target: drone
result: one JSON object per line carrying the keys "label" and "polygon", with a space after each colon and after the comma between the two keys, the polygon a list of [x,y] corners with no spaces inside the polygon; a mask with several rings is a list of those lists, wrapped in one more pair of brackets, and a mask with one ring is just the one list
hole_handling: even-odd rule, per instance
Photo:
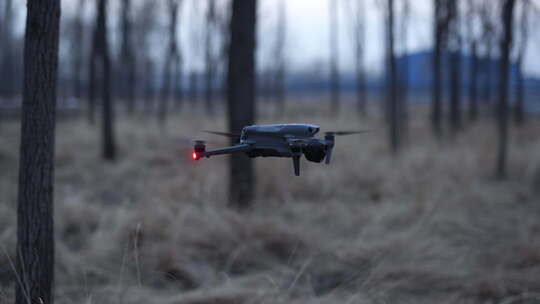
{"label": "drone", "polygon": [[251,158],[260,157],[290,157],[293,161],[294,172],[296,176],[300,176],[300,159],[303,154],[308,161],[319,163],[325,160],[326,165],[330,163],[333,149],[335,145],[335,136],[340,136],[364,133],[369,131],[333,131],[324,133],[324,139],[315,138],[314,136],[320,131],[320,127],[312,124],[273,124],[269,125],[253,125],[244,127],[241,134],[211,131],[204,132],[227,137],[239,140],[237,144],[219,149],[211,150],[206,150],[206,145],[204,140],[195,140],[194,151],[191,157],[195,160],[205,157],[243,152]]}

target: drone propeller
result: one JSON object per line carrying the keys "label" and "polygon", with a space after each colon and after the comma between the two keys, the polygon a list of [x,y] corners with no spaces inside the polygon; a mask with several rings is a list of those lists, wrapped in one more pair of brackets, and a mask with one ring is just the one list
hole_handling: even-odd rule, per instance
{"label": "drone propeller", "polygon": [[237,133],[221,132],[216,131],[204,130],[205,133],[213,134],[216,135],[223,136],[231,138],[239,138],[241,135]]}
{"label": "drone propeller", "polygon": [[329,131],[325,132],[325,135],[344,136],[347,135],[360,134],[370,132],[370,130],[360,130],[358,131]]}

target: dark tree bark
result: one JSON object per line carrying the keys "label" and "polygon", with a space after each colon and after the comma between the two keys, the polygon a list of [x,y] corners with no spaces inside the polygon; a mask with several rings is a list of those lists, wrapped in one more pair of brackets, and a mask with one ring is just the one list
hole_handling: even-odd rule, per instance
{"label": "dark tree bark", "polygon": [[528,27],[528,20],[529,2],[525,0],[526,1],[522,1],[520,23],[520,40],[517,59],[516,62],[517,69],[516,86],[516,95],[514,111],[514,119],[515,123],[519,125],[525,123],[525,107],[524,103],[525,95],[524,79],[523,70],[523,62],[527,48],[529,32]]}
{"label": "dark tree bark", "polygon": [[408,26],[410,15],[410,4],[409,0],[402,0],[403,4],[402,12],[401,35],[400,39],[403,41],[403,59],[401,71],[399,71],[399,76],[400,98],[398,116],[399,114],[400,128],[400,138],[403,139],[408,137],[408,132],[409,114],[408,110],[409,88],[409,68],[408,45]]}
{"label": "dark tree bark", "polygon": [[82,78],[83,63],[84,37],[84,29],[83,16],[84,10],[85,0],[79,0],[77,4],[76,15],[73,24],[73,37],[71,37],[71,48],[73,59],[72,73],[73,91],[73,96],[77,98],[77,99],[81,99],[83,95],[82,93],[83,89]]}
{"label": "dark tree bark", "polygon": [[397,67],[394,48],[394,0],[387,0],[387,22],[386,26],[387,36],[387,44],[386,48],[387,54],[388,76],[387,101],[386,100],[388,116],[390,146],[393,153],[397,153],[400,146],[399,135],[399,99],[397,93],[397,88],[398,84],[397,77]]}
{"label": "dark tree bark", "polygon": [[54,245],[53,202],[54,162],[56,90],[59,36],[60,0],[33,0],[27,2],[27,14],[24,59],[24,84],[19,173],[17,237],[17,271],[20,281],[16,286],[16,304],[41,303],[53,304],[54,268]]}
{"label": "dark tree bark", "polygon": [[214,37],[217,23],[216,14],[216,4],[215,0],[209,0],[206,18],[205,48],[205,106],[207,114],[214,114],[214,92],[215,76],[217,68],[216,65],[217,65],[214,46]]}
{"label": "dark tree bark", "polygon": [[364,0],[348,0],[349,7],[346,9],[351,13],[352,33],[353,39],[353,49],[355,61],[356,89],[356,103],[359,114],[364,118],[367,114],[367,103],[365,77],[364,56],[365,34],[365,13]]}
{"label": "dark tree bark", "polygon": [[450,23],[450,35],[451,39],[450,62],[449,68],[450,72],[449,78],[450,96],[449,122],[452,132],[457,132],[461,127],[461,58],[461,38],[459,12],[459,1],[457,0],[447,1]]}
{"label": "dark tree bark", "polygon": [[105,160],[112,161],[116,159],[116,151],[114,131],[114,109],[111,98],[111,82],[110,75],[111,71],[107,35],[107,17],[106,12],[107,0],[98,0],[96,11],[96,23],[93,36],[93,43],[90,68],[90,92],[91,122],[94,118],[95,106],[95,95],[97,80],[97,72],[99,68],[101,84],[100,84],[103,116],[102,123],[102,155]]}
{"label": "dark tree bark", "polygon": [[2,74],[0,78],[0,95],[11,99],[16,93],[16,89],[17,85],[16,80],[14,77],[16,68],[15,63],[14,44],[13,21],[14,19],[13,0],[4,0],[4,19],[1,24],[2,28],[2,50],[0,60],[0,67],[2,70]]}
{"label": "dark tree bark", "polygon": [[[228,113],[229,131],[235,133],[240,133],[243,127],[254,123],[255,119],[255,70],[256,24],[257,0],[232,0],[232,14],[230,24],[230,39],[227,87]],[[229,205],[238,209],[245,209],[249,207],[254,197],[255,175],[252,161],[242,153],[235,153],[231,155],[230,168]]]}
{"label": "dark tree bark", "polygon": [[[176,0],[168,0],[169,26],[169,44],[165,54],[166,58],[164,66],[163,84],[159,110],[158,111],[158,119],[161,124],[165,124],[168,110],[169,99],[171,88],[171,71],[177,73],[180,60],[178,50],[177,39],[178,11],[182,1]],[[177,77],[173,75],[172,79],[177,79]],[[173,83],[172,88],[177,86]]]}
{"label": "dark tree bark", "polygon": [[493,80],[492,77],[493,59],[492,52],[494,48],[495,36],[494,38],[495,33],[491,12],[493,9],[493,3],[489,1],[485,1],[481,10],[481,19],[482,23],[483,39],[485,47],[485,53],[483,62],[482,67],[484,76],[483,91],[482,93],[483,103],[488,106],[492,106],[492,95],[491,97],[492,85]]}
{"label": "dark tree bark", "polygon": [[476,7],[473,0],[469,0],[468,3],[469,4],[467,18],[468,37],[470,46],[470,55],[471,61],[469,73],[469,99],[468,116],[469,120],[473,122],[477,120],[478,116],[478,102],[477,98],[478,82],[478,68],[479,64],[477,47],[478,43],[475,33],[473,21],[476,16]]}
{"label": "dark tree bark", "polygon": [[434,44],[432,70],[433,87],[432,92],[432,98],[431,119],[434,135],[438,138],[440,138],[442,134],[442,124],[441,126],[442,108],[441,102],[442,94],[442,83],[441,54],[443,49],[445,34],[445,19],[444,14],[445,8],[445,0],[434,0],[433,6],[434,8]]}
{"label": "dark tree bark", "polygon": [[122,93],[122,97],[126,100],[127,110],[127,114],[133,114],[136,100],[136,57],[134,52],[135,50],[133,41],[132,20],[132,4],[131,0],[122,0],[121,30],[122,29],[120,58],[121,66],[120,65],[121,77],[121,81],[122,85],[120,87]]}
{"label": "dark tree bark", "polygon": [[331,111],[334,115],[335,114],[339,113],[340,105],[340,85],[339,68],[338,64],[339,60],[338,35],[339,31],[338,12],[338,1],[329,1],[330,9],[330,28],[329,32],[330,62],[330,69]]}
{"label": "dark tree bark", "polygon": [[274,55],[275,60],[274,65],[273,74],[272,89],[275,100],[278,115],[283,117],[285,110],[285,84],[286,62],[286,56],[285,52],[286,40],[287,24],[286,7],[283,0],[280,3],[278,14],[278,18],[276,36],[276,41]]}
{"label": "dark tree bark", "polygon": [[497,110],[498,122],[498,153],[496,167],[496,176],[499,178],[506,178],[506,166],[508,139],[508,80],[510,55],[513,39],[513,13],[515,4],[515,0],[504,0],[503,7],[501,13],[501,21],[503,25],[503,34],[500,45],[500,54],[501,54],[499,70],[499,97]]}

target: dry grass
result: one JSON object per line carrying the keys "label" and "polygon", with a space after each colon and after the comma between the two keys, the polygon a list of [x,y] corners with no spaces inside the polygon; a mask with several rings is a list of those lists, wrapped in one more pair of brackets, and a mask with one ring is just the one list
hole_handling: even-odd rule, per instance
{"label": "dry grass", "polygon": [[[61,122],[58,127],[55,200],[57,249],[56,279],[57,303],[168,303],[173,304],[294,303],[512,303],[535,298],[540,288],[540,193],[534,189],[540,189],[540,122],[531,120],[524,128],[512,130],[510,157],[510,179],[496,182],[491,176],[495,156],[494,131],[490,122],[482,122],[443,142],[433,141],[423,119],[412,124],[407,147],[396,159],[388,153],[384,126],[376,120],[361,121],[352,113],[344,113],[337,119],[327,118],[322,108],[299,105],[290,109],[290,116],[280,121],[318,123],[325,129],[346,129],[367,128],[375,131],[361,137],[339,138],[332,166],[302,162],[302,177],[294,178],[290,159],[257,159],[257,200],[254,210],[241,214],[226,209],[227,173],[226,157],[193,162],[189,159],[190,147],[179,144],[183,137],[204,135],[197,130],[225,128],[224,118],[201,119],[196,109],[170,117],[168,128],[162,130],[150,119],[121,119],[118,128],[120,159],[114,165],[99,161],[98,129],[76,119]],[[0,303],[9,302],[13,295],[14,280],[8,258],[14,259],[18,134],[17,122],[2,124],[0,133]],[[274,122],[270,116],[260,122]]]}

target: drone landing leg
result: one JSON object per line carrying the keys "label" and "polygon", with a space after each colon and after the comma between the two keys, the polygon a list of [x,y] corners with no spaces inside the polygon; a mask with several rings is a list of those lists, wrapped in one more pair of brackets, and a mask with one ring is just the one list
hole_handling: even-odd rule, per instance
{"label": "drone landing leg", "polygon": [[300,156],[293,156],[293,164],[294,168],[295,176],[299,176],[300,174]]}

